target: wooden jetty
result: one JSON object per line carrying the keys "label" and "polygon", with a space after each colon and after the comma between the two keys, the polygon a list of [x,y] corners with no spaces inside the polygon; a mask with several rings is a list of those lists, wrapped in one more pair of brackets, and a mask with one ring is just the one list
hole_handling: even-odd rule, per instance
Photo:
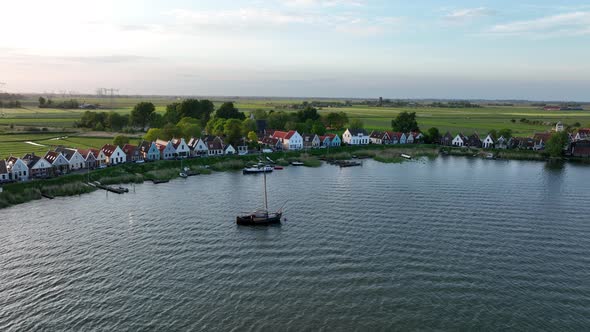
{"label": "wooden jetty", "polygon": [[97,188],[105,190],[109,192],[118,193],[116,194],[121,194],[129,192],[129,190],[128,188],[120,187],[109,186],[98,183],[100,182],[95,182],[93,185]]}

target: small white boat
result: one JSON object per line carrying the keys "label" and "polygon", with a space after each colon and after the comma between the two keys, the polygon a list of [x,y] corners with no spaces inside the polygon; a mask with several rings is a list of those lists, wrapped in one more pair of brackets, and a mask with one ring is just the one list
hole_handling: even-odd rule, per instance
{"label": "small white boat", "polygon": [[243,174],[251,174],[264,173],[268,173],[273,171],[273,168],[274,167],[266,165],[268,166],[256,167],[247,167],[243,169]]}
{"label": "small white boat", "polygon": [[409,155],[405,154],[401,154],[401,157],[407,159],[411,159],[413,158]]}
{"label": "small white boat", "polygon": [[292,164],[290,165],[295,166],[304,166],[304,163],[299,161],[294,161],[290,163]]}
{"label": "small white boat", "polygon": [[180,171],[179,176],[183,178],[187,178],[188,176],[188,174],[184,172],[181,172]]}

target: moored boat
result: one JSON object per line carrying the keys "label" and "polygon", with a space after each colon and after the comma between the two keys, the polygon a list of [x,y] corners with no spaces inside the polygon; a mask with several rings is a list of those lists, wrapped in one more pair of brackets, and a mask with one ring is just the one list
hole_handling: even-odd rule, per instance
{"label": "moored boat", "polygon": [[290,163],[292,164],[290,165],[295,166],[304,166],[304,163],[299,161],[294,161]]}
{"label": "moored boat", "polygon": [[275,212],[269,212],[268,207],[268,203],[266,185],[266,172],[264,172],[263,180],[264,192],[264,208],[255,211],[250,213],[245,213],[236,217],[236,224],[241,225],[254,226],[276,224],[281,222],[281,218],[283,214],[282,207]]}
{"label": "moored boat", "polygon": [[268,173],[273,171],[273,167],[268,165],[266,166],[247,167],[243,169],[243,174],[253,174],[264,173]]}

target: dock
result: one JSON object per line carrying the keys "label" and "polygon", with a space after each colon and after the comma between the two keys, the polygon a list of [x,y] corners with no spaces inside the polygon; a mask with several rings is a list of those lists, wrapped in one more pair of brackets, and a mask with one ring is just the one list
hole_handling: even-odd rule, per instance
{"label": "dock", "polygon": [[129,190],[128,188],[120,187],[109,186],[98,183],[100,182],[95,182],[93,185],[97,188],[105,190],[109,192],[112,192],[117,194],[121,194],[129,192]]}

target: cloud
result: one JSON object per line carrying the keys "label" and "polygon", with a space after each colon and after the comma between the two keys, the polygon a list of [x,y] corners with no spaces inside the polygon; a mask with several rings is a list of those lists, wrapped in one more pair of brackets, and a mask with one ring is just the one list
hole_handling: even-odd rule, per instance
{"label": "cloud", "polygon": [[472,20],[479,17],[490,16],[494,15],[495,11],[491,9],[484,7],[478,7],[480,8],[475,8],[459,9],[451,11],[445,15],[445,19],[449,21],[462,22]]}
{"label": "cloud", "polygon": [[496,35],[514,35],[538,37],[549,38],[549,37],[570,36],[590,35],[590,12],[579,11],[575,12],[553,15],[531,20],[516,21],[509,23],[496,25],[489,29],[488,33]]}
{"label": "cloud", "polygon": [[292,7],[322,7],[326,8],[329,7],[346,6],[350,6],[357,7],[364,6],[364,1],[346,0],[287,0],[283,3],[287,6]]}

